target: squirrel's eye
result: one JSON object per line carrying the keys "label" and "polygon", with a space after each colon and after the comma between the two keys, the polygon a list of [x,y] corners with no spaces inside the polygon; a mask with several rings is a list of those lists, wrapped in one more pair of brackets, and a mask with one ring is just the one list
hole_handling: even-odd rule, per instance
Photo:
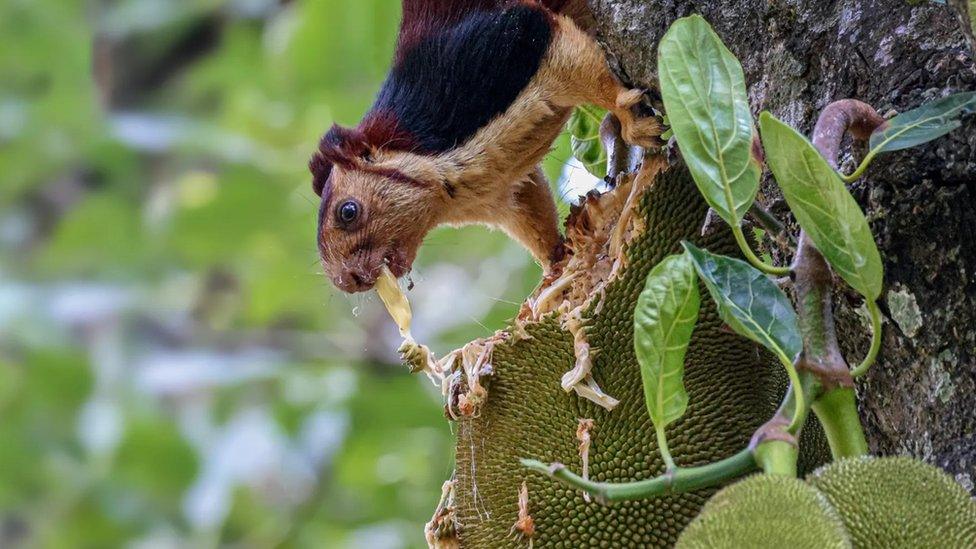
{"label": "squirrel's eye", "polygon": [[337,211],[337,218],[341,223],[348,224],[356,220],[359,215],[359,204],[352,200],[341,203]]}

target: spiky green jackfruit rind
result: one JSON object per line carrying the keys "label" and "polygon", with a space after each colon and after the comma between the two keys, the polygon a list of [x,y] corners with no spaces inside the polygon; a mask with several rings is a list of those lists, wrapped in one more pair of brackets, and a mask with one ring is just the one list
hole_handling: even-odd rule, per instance
{"label": "spiky green jackfruit rind", "polygon": [[[575,435],[579,418],[595,419],[589,456],[589,478],[599,481],[626,482],[658,476],[664,468],[644,402],[642,385],[633,345],[633,311],[648,272],[665,256],[681,252],[680,241],[685,238],[716,253],[734,253],[737,248],[726,227],[712,228],[704,238],[701,232],[707,209],[687,171],[676,168],[660,174],[641,199],[639,211],[647,228],[626,249],[629,261],[624,271],[608,286],[601,307],[596,299],[584,314],[590,346],[597,350],[592,373],[605,392],[621,401],[611,413],[560,388],[560,377],[574,365],[573,339],[552,316],[526,327],[529,338],[496,345],[493,356],[494,375],[484,378],[489,396],[479,418],[464,419],[458,424],[455,492],[460,535],[463,547],[513,547],[524,545],[509,534],[517,519],[519,485],[528,479],[529,510],[536,527],[534,542],[538,547],[668,547],[715,490],[607,505],[584,501],[582,494],[541,475],[531,474],[519,466],[519,457],[566,464],[577,472],[582,469]],[[671,451],[678,466],[700,466],[729,456],[745,448],[754,430],[771,417],[785,389],[785,376],[775,360],[754,344],[724,329],[712,303],[703,301],[700,318],[686,357],[686,385],[690,400],[685,416],[667,428]],[[815,441],[819,427],[808,425],[803,434],[814,443],[801,445],[806,464],[822,463],[824,443]]]}
{"label": "spiky green jackfruit rind", "polygon": [[907,457],[893,457],[875,458],[866,457],[842,460],[825,466],[808,476],[807,482],[824,494],[840,514],[855,546],[863,549],[916,548],[976,548],[976,504],[965,489],[939,468]]}
{"label": "spiky green jackfruit rind", "polygon": [[676,545],[677,549],[703,549],[753,547],[788,547],[792,549],[810,549],[851,548],[851,543],[839,514],[829,503],[825,496],[804,482],[795,478],[757,474],[721,490],[706,503],[698,517],[683,531]]}

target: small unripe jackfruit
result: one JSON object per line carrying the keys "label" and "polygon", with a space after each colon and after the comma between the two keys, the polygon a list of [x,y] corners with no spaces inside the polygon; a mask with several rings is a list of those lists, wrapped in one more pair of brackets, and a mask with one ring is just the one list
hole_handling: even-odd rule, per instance
{"label": "small unripe jackfruit", "polygon": [[676,545],[678,549],[731,548],[748,547],[788,547],[792,549],[805,549],[850,548],[851,544],[840,517],[824,495],[804,482],[795,478],[758,474],[723,489],[707,502],[699,515],[682,533]]}
{"label": "small unripe jackfruit", "polygon": [[806,480],[825,495],[841,516],[855,546],[866,549],[885,548],[976,548],[976,505],[965,489],[939,468],[907,457],[865,458],[844,459],[823,467],[809,476]]}

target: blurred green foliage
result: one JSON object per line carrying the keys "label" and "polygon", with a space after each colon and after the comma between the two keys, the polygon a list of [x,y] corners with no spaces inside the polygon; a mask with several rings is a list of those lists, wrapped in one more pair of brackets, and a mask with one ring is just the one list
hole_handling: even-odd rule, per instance
{"label": "blurred green foliage", "polygon": [[608,111],[595,106],[579,106],[574,112],[567,126],[571,139],[571,148],[573,156],[580,162],[589,173],[596,177],[601,178],[607,173],[607,153],[601,141],[600,126]]}
{"label": "blurred green foliage", "polygon": [[[400,3],[390,0],[198,0],[103,0],[84,3],[55,0],[8,0],[0,6],[0,372],[0,547],[423,547],[422,529],[451,470],[451,433],[434,390],[395,363],[396,330],[375,298],[338,294],[320,274],[313,240],[317,206],[305,165],[321,133],[334,122],[356,124],[385,75],[394,43]],[[440,354],[501,327],[538,280],[539,272],[526,253],[497,233],[469,227],[432,233],[416,264],[418,331]],[[555,180],[569,154],[569,137],[563,136],[545,166]]]}

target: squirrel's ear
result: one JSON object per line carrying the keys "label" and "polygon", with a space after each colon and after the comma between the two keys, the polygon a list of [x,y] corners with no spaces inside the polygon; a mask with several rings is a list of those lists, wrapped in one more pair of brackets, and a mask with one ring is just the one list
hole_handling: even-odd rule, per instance
{"label": "squirrel's ear", "polygon": [[369,151],[365,136],[359,128],[347,128],[334,124],[331,129],[324,135],[320,143],[320,150],[326,158],[335,163],[340,163],[344,160],[348,161],[357,158],[365,157]]}
{"label": "squirrel's ear", "polygon": [[325,159],[321,152],[317,152],[311,159],[309,163],[309,169],[313,176],[312,186],[315,193],[321,197],[323,192],[324,187],[331,173],[333,164],[329,161]]}
{"label": "squirrel's ear", "polygon": [[319,149],[308,164],[313,176],[313,188],[320,197],[334,165],[338,165],[348,169],[356,165],[358,160],[369,157],[369,147],[362,131],[357,128],[345,128],[334,124],[331,129],[323,136],[319,144]]}

